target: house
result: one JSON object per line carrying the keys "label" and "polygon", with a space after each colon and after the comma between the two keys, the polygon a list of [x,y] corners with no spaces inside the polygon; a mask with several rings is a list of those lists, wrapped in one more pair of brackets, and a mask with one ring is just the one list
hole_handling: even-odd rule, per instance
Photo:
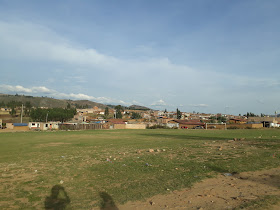
{"label": "house", "polygon": [[17,131],[28,131],[29,129],[28,124],[26,123],[6,123],[7,130],[8,129],[9,129]]}
{"label": "house", "polygon": [[30,130],[44,130],[42,131],[49,130],[58,130],[59,128],[58,122],[30,122],[28,126]]}
{"label": "house", "polygon": [[179,126],[180,126],[178,122],[176,122],[173,120],[169,120],[165,125],[169,128],[179,128]]}
{"label": "house", "polygon": [[47,123],[42,123],[42,128],[41,126],[42,130],[58,130],[59,128],[59,123],[57,122],[45,122]]}
{"label": "house", "polygon": [[38,130],[36,129],[41,130],[40,127],[41,127],[41,123],[39,122],[29,122],[29,128],[32,130],[36,130],[34,129]]}
{"label": "house", "polygon": [[203,128],[205,127],[205,123],[203,123],[198,120],[178,120],[174,119],[176,120],[172,120],[167,123],[177,123],[179,124],[179,128],[184,129],[190,129],[199,128]]}
{"label": "house", "polygon": [[229,121],[230,124],[245,124],[246,122],[246,120],[237,118],[231,118]]}
{"label": "house", "polygon": [[7,112],[9,112],[13,109],[9,108],[1,108],[0,111]]}
{"label": "house", "polygon": [[165,124],[172,120],[172,118],[163,117],[159,117],[157,120],[157,122],[161,124]]}
{"label": "house", "polygon": [[109,124],[110,129],[125,129],[125,125],[127,124],[127,121],[122,119],[108,119],[107,122],[108,120],[107,124]]}

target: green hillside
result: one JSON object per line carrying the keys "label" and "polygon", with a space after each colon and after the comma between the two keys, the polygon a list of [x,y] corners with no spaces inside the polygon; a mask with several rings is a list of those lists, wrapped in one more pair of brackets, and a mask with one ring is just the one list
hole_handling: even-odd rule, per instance
{"label": "green hillside", "polygon": [[16,95],[0,94],[0,103],[4,103],[6,104],[12,101],[21,102],[24,104],[27,102],[30,102],[32,106],[37,107],[45,107],[54,108],[59,107],[57,108],[62,108],[66,107],[69,102],[73,107],[80,108],[91,108],[95,106],[99,107],[100,108],[104,108],[107,106],[106,105],[99,103],[94,102],[87,100],[72,100],[58,99],[47,97],[38,97],[22,95]]}

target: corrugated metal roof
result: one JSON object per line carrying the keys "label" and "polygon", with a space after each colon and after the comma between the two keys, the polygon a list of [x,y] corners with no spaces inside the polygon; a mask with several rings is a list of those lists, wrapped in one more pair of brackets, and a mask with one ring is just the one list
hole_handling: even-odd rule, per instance
{"label": "corrugated metal roof", "polygon": [[13,123],[14,126],[28,126],[28,124],[26,123]]}

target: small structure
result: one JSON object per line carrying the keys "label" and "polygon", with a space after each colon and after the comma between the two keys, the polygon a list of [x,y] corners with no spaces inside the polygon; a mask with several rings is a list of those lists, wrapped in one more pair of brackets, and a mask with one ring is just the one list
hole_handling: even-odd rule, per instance
{"label": "small structure", "polygon": [[231,118],[229,121],[230,124],[245,124],[246,122],[247,121],[243,119]]}
{"label": "small structure", "polygon": [[176,120],[172,120],[167,123],[174,123],[174,122],[179,124],[179,128],[184,129],[190,129],[203,128],[205,127],[205,123],[203,123],[198,120],[178,120],[174,119]]}
{"label": "small structure", "polygon": [[7,129],[11,129],[17,131],[28,131],[29,129],[28,124],[26,123],[7,123],[6,125]]}
{"label": "small structure", "polygon": [[42,123],[42,128],[41,126],[42,130],[58,130],[59,129],[59,125],[58,124],[60,123],[56,122],[49,122],[45,123]]}
{"label": "small structure", "polygon": [[41,130],[41,123],[39,122],[29,122],[29,128],[32,130]]}
{"label": "small structure", "polygon": [[56,122],[30,122],[28,127],[29,127],[30,130],[44,130],[42,131],[49,130],[58,130],[59,128],[58,124],[60,123]]}

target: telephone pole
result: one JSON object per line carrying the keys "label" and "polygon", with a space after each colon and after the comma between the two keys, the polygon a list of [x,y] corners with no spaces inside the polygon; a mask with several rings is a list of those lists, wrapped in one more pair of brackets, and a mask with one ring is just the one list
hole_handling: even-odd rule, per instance
{"label": "telephone pole", "polygon": [[22,103],[21,116],[21,122],[22,124],[23,111],[23,105]]}

